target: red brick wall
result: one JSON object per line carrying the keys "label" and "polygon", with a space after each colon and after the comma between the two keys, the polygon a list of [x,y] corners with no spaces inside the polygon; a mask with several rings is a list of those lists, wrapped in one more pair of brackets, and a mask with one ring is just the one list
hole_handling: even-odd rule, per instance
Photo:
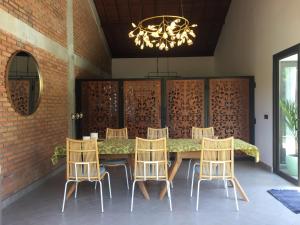
{"label": "red brick wall", "polygon": [[[2,198],[4,199],[44,176],[53,170],[50,158],[54,150],[54,146],[64,144],[68,133],[68,90],[67,86],[68,76],[68,66],[67,61],[60,60],[47,51],[23,42],[12,35],[0,30],[0,165],[2,166],[3,178],[2,186],[3,188]],[[10,57],[16,50],[25,50],[31,53],[37,60],[43,79],[44,88],[40,104],[36,112],[29,116],[22,116],[16,113],[9,102],[5,85],[6,68]],[[0,0],[0,8],[24,22],[51,39],[64,47],[67,47],[67,25],[66,20],[67,0]],[[105,53],[103,42],[99,36],[98,30],[89,5],[87,0],[74,0],[74,37],[75,53],[88,60],[106,72],[111,73],[111,57]],[[89,76],[91,73],[84,69],[75,67],[75,76],[82,75]]]}
{"label": "red brick wall", "polygon": [[65,47],[67,46],[66,25],[66,15],[67,1],[65,0],[28,0],[0,0],[0,7],[12,15],[18,18],[38,31],[61,44],[61,45]]}
{"label": "red brick wall", "polygon": [[106,53],[103,42],[100,37],[98,29],[89,4],[87,0],[81,1],[83,0],[74,0],[73,8],[74,24],[74,49],[75,53],[89,60],[94,64],[99,67],[104,71],[111,74],[111,60],[110,56]]}
{"label": "red brick wall", "polygon": [[[48,52],[34,47],[29,44],[18,41],[12,36],[0,30],[0,157],[3,173],[3,198],[7,197],[50,172],[53,168],[50,161],[51,156],[55,145],[63,144],[67,135],[67,108],[67,63],[56,58]],[[42,95],[40,104],[36,112],[29,116],[21,116],[16,113],[9,102],[5,85],[5,79],[8,61],[10,57],[16,50],[25,50],[30,52],[37,60],[43,80],[44,89]]]}

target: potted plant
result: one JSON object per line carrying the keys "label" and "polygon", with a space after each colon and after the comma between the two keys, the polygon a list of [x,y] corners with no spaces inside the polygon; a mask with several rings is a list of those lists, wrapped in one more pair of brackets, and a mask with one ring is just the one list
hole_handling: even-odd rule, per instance
{"label": "potted plant", "polygon": [[294,139],[295,149],[294,153],[286,155],[286,162],[288,171],[291,176],[297,176],[298,174],[298,110],[296,105],[295,102],[287,100],[280,100],[279,104],[283,115],[284,116],[284,120],[286,125],[290,131]]}

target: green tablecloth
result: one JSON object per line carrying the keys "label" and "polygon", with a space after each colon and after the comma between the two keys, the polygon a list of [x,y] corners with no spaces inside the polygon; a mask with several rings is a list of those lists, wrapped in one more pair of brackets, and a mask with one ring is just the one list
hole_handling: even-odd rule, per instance
{"label": "green tablecloth", "polygon": [[[135,145],[135,139],[121,140],[115,140],[111,139],[109,140],[105,140],[98,143],[100,154],[133,154]],[[167,147],[169,152],[182,152],[201,151],[201,144],[195,140],[191,139],[167,139]],[[235,150],[240,150],[246,154],[255,158],[256,162],[259,162],[259,151],[257,147],[239,139],[234,139]],[[65,150],[65,146],[57,146],[51,159],[53,164],[57,163],[59,159],[65,157],[66,153]]]}

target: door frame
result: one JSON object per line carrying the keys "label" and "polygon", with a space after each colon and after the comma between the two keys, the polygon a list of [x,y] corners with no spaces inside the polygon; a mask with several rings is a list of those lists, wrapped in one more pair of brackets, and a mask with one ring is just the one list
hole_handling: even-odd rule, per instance
{"label": "door frame", "polygon": [[[300,155],[298,152],[298,180],[280,171],[279,166],[279,154],[280,156],[279,149],[279,111],[279,63],[280,59],[296,54],[298,54],[298,58],[297,69],[298,73],[297,86],[298,91],[297,96],[299,105],[300,101],[300,70],[299,72],[300,66],[300,43],[273,55],[273,169],[275,173],[294,184],[300,186]],[[298,110],[298,118],[300,118],[300,110]],[[300,138],[300,133],[298,128],[298,136]],[[300,150],[299,145],[299,140],[298,143],[298,149]],[[298,126],[299,128],[299,120],[298,122]]]}

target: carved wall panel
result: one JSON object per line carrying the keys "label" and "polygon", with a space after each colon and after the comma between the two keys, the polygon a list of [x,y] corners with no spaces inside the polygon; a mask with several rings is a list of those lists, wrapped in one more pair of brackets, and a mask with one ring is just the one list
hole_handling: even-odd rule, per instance
{"label": "carved wall panel", "polygon": [[204,104],[205,84],[204,80],[167,80],[166,85],[166,126],[169,127],[169,134],[171,138],[191,138],[191,132],[192,126],[200,127],[204,127],[204,113],[205,115]]}
{"label": "carved wall panel", "polygon": [[118,81],[82,81],[81,84],[81,106],[83,114],[82,125],[82,131],[83,135],[88,135],[92,132],[98,132],[100,138],[105,138],[105,134],[106,128],[118,128],[119,124],[119,98]]}
{"label": "carved wall panel", "polygon": [[161,84],[160,80],[141,80],[139,81],[124,81],[124,124],[128,129],[129,138],[142,137],[146,138],[147,127],[152,127],[157,128],[161,127]]}
{"label": "carved wall panel", "polygon": [[231,136],[242,139],[249,142],[250,136],[249,113],[250,113],[249,104],[249,79],[237,78],[230,78],[226,79],[209,79],[209,124],[215,128],[215,135],[223,138]]}
{"label": "carved wall panel", "polygon": [[27,115],[29,114],[30,100],[29,98],[30,94],[30,80],[14,80],[10,79],[8,84],[9,86],[11,102],[13,102],[15,110],[21,114],[23,115]]}

